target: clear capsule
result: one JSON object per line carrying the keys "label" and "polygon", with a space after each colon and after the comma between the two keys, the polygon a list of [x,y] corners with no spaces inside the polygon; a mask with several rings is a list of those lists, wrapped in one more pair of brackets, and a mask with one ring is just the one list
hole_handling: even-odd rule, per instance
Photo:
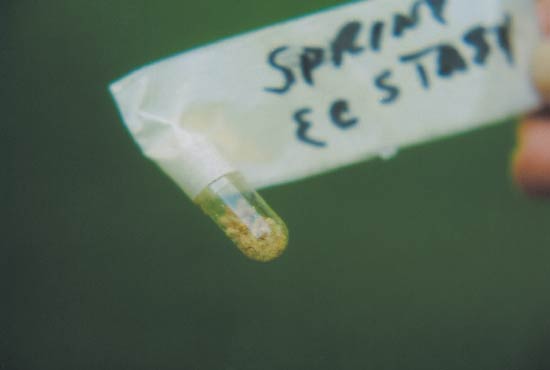
{"label": "clear capsule", "polygon": [[268,262],[277,258],[285,251],[288,241],[288,231],[286,225],[258,193],[248,186],[239,173],[231,173],[213,182],[204,189],[194,200],[215,222],[247,257],[260,262]]}

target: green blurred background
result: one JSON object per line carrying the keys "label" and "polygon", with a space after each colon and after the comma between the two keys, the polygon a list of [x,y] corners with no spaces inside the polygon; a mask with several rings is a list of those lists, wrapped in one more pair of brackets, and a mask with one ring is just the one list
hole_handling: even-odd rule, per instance
{"label": "green blurred background", "polygon": [[289,249],[282,259],[267,265],[247,261],[166,176],[142,157],[125,130],[106,88],[110,81],[143,64],[204,43],[338,3],[332,0],[227,1],[59,0],[1,0],[0,9],[2,141],[7,153],[1,184],[4,214],[0,266],[0,370],[122,369],[261,370],[279,369],[468,370],[550,370],[550,204],[525,198],[514,187],[509,176],[509,158],[514,142],[514,121],[455,138],[404,151],[392,161],[375,160],[317,178],[262,192],[287,222],[292,234]]}

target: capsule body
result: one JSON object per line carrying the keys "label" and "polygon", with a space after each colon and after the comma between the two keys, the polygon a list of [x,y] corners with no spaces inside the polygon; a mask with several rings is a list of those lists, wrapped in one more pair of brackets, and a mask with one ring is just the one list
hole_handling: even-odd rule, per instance
{"label": "capsule body", "polygon": [[235,172],[217,179],[206,187],[194,200],[214,221],[248,258],[262,262],[268,262],[280,256],[286,248],[288,241],[288,231],[286,226],[279,216],[275,213],[258,193],[247,185],[240,173]]}

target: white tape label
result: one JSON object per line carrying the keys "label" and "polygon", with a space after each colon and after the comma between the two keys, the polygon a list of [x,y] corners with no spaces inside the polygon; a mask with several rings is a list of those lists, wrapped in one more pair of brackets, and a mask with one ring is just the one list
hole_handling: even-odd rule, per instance
{"label": "white tape label", "polygon": [[[268,186],[304,178],[378,155],[389,155],[401,147],[431,140],[481,126],[533,108],[539,101],[529,81],[530,55],[540,36],[536,26],[534,5],[532,0],[371,0],[353,3],[230,39],[176,56],[138,70],[113,85],[112,90],[128,127],[145,154],[159,164],[191,196],[234,166],[256,187]],[[192,140],[195,136],[213,145],[198,155]]]}

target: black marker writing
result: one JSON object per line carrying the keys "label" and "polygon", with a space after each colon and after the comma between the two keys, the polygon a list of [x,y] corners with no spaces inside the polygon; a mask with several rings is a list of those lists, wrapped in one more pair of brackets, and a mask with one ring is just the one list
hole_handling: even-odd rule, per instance
{"label": "black marker writing", "polygon": [[[435,72],[439,77],[446,78],[452,77],[456,72],[465,72],[469,69],[467,60],[456,47],[450,44],[441,44],[429,47],[413,53],[400,56],[400,62],[405,63],[414,63],[422,87],[426,88],[430,88],[430,80],[427,67],[423,62],[425,57],[432,54],[436,54],[436,60],[437,68]],[[502,24],[492,28],[479,26],[476,26],[471,29],[466,31],[462,39],[464,43],[474,49],[474,54],[472,59],[472,63],[482,66],[486,64],[492,50],[490,45],[487,40],[487,34],[491,32],[496,32],[498,46],[503,53],[510,64],[513,64],[513,53],[511,48],[510,31],[512,21],[510,15],[506,15],[505,20]]]}
{"label": "black marker writing", "polygon": [[392,103],[399,97],[400,93],[399,88],[395,85],[391,84],[388,80],[391,78],[392,74],[391,70],[386,70],[379,75],[375,80],[376,87],[381,90],[386,92],[386,96],[379,101],[383,104],[388,104]]}
{"label": "black marker writing", "polygon": [[287,92],[291,87],[295,81],[293,73],[291,69],[282,65],[277,62],[277,57],[288,49],[288,46],[284,46],[276,49],[271,52],[268,58],[268,63],[274,68],[282,73],[285,79],[285,83],[282,87],[278,88],[265,88],[265,91],[278,94],[283,94]]}
{"label": "black marker writing", "polygon": [[294,121],[298,124],[298,128],[296,133],[299,140],[307,144],[317,147],[324,147],[328,144],[325,142],[313,139],[307,135],[312,125],[311,122],[307,121],[305,116],[312,113],[312,109],[307,108],[297,111],[294,115]]}
{"label": "black marker writing", "polygon": [[428,48],[412,54],[401,56],[400,61],[404,63],[414,62],[423,86],[430,85],[426,73],[426,69],[422,62],[424,57],[431,54],[436,54],[437,62],[437,74],[441,77],[445,78],[450,77],[457,72],[464,72],[468,69],[466,62],[457,49],[451,45],[444,44]]}
{"label": "black marker writing", "polygon": [[410,14],[406,15],[398,13],[394,17],[394,22],[393,35],[397,37],[401,37],[407,29],[412,29],[418,27],[420,20],[419,12],[422,5],[427,5],[435,19],[442,24],[446,24],[443,14],[446,3],[446,0],[421,0],[423,1],[418,1],[413,4]]}
{"label": "black marker writing", "polygon": [[[268,63],[273,69],[282,75],[285,84],[280,87],[265,87],[266,92],[283,95],[289,92],[296,81],[295,76],[301,73],[305,84],[312,86],[315,84],[313,71],[329,61],[335,69],[341,69],[345,64],[347,56],[358,56],[366,53],[369,48],[376,52],[380,52],[383,44],[384,33],[387,23],[391,23],[393,27],[393,38],[401,38],[405,30],[414,28],[419,26],[421,21],[420,10],[425,7],[429,10],[434,20],[442,25],[446,24],[444,13],[447,0],[418,0],[414,1],[409,14],[398,13],[392,16],[390,21],[377,20],[369,27],[357,20],[351,21],[344,24],[338,29],[329,45],[309,45],[299,48],[291,48],[287,46],[277,47],[268,54]],[[292,52],[296,53],[299,49],[299,65],[295,62],[296,58],[279,58],[285,54]],[[301,71],[294,71],[298,67]]]}
{"label": "black marker writing", "polygon": [[338,34],[336,38],[332,44],[332,53],[333,63],[335,67],[340,67],[342,64],[344,55],[346,52],[353,55],[362,52],[364,48],[356,45],[356,40],[359,33],[362,27],[361,23],[357,22],[350,22],[343,27]]}
{"label": "black marker writing", "polygon": [[[397,77],[416,76],[422,89],[429,90],[442,79],[448,80],[461,77],[474,69],[483,69],[492,61],[497,62],[500,51],[500,63],[505,58],[510,65],[514,66],[514,53],[512,40],[513,19],[511,15],[504,13],[504,20],[497,25],[476,24],[468,29],[457,39],[450,39],[433,44],[421,45],[415,50],[406,50],[394,59],[386,58],[389,64],[378,67],[378,62],[362,64],[363,60],[358,58],[376,58],[390,42],[406,37],[411,33],[407,40],[414,42],[413,31],[429,20],[426,15],[430,14],[435,22],[442,28],[447,27],[446,7],[451,0],[409,0],[411,5],[408,12],[390,14],[392,18],[375,20],[369,25],[356,20],[345,22],[336,29],[334,35],[326,45],[307,45],[300,47],[286,45],[273,49],[268,55],[268,64],[278,75],[282,82],[264,89],[267,93],[277,94],[284,98],[299,82],[322,95],[334,93],[333,77],[326,80],[318,78],[329,72],[336,73],[343,71],[346,67],[358,69],[365,67],[364,75],[358,77],[358,84],[364,84],[364,78],[372,75],[372,87],[379,95],[379,104],[386,106],[397,104],[404,94],[406,86],[401,86]],[[354,113],[348,99],[338,97],[328,107],[328,116],[321,122],[313,122],[312,117],[315,109],[311,106],[303,106],[292,114],[293,121],[297,124],[296,137],[302,143],[318,148],[328,147],[329,143],[316,137],[315,126],[329,124],[338,130],[349,130],[360,125],[364,118]],[[349,76],[345,76],[346,83],[355,83]],[[353,66],[349,66],[351,59],[357,59]],[[353,88],[360,94],[359,85]],[[346,88],[343,83],[337,87]],[[365,91],[369,91],[369,87],[365,86]],[[324,86],[325,80],[330,83]]]}
{"label": "black marker writing", "polygon": [[347,129],[356,125],[359,121],[358,119],[353,117],[345,118],[345,116],[349,115],[350,111],[348,101],[341,99],[333,103],[330,109],[330,116],[333,123],[340,128]]}
{"label": "black marker writing", "polygon": [[512,49],[511,39],[512,17],[509,15],[507,15],[504,22],[500,25],[496,27],[496,30],[498,38],[498,42],[500,47],[504,52],[509,63],[512,64],[514,63],[514,57]]}
{"label": "black marker writing", "polygon": [[381,47],[382,37],[385,26],[386,25],[382,22],[379,21],[374,23],[371,29],[370,44],[372,50],[375,51],[380,51]]}
{"label": "black marker writing", "polygon": [[486,38],[487,31],[486,27],[478,26],[467,32],[464,38],[464,42],[475,49],[475,55],[473,60],[475,64],[481,65],[485,64],[486,60],[490,53],[491,49],[489,44]]}
{"label": "black marker writing", "polygon": [[324,56],[324,50],[320,48],[305,48],[300,58],[302,74],[305,82],[310,85],[314,85],[313,74],[313,70],[320,66],[323,62]]}

